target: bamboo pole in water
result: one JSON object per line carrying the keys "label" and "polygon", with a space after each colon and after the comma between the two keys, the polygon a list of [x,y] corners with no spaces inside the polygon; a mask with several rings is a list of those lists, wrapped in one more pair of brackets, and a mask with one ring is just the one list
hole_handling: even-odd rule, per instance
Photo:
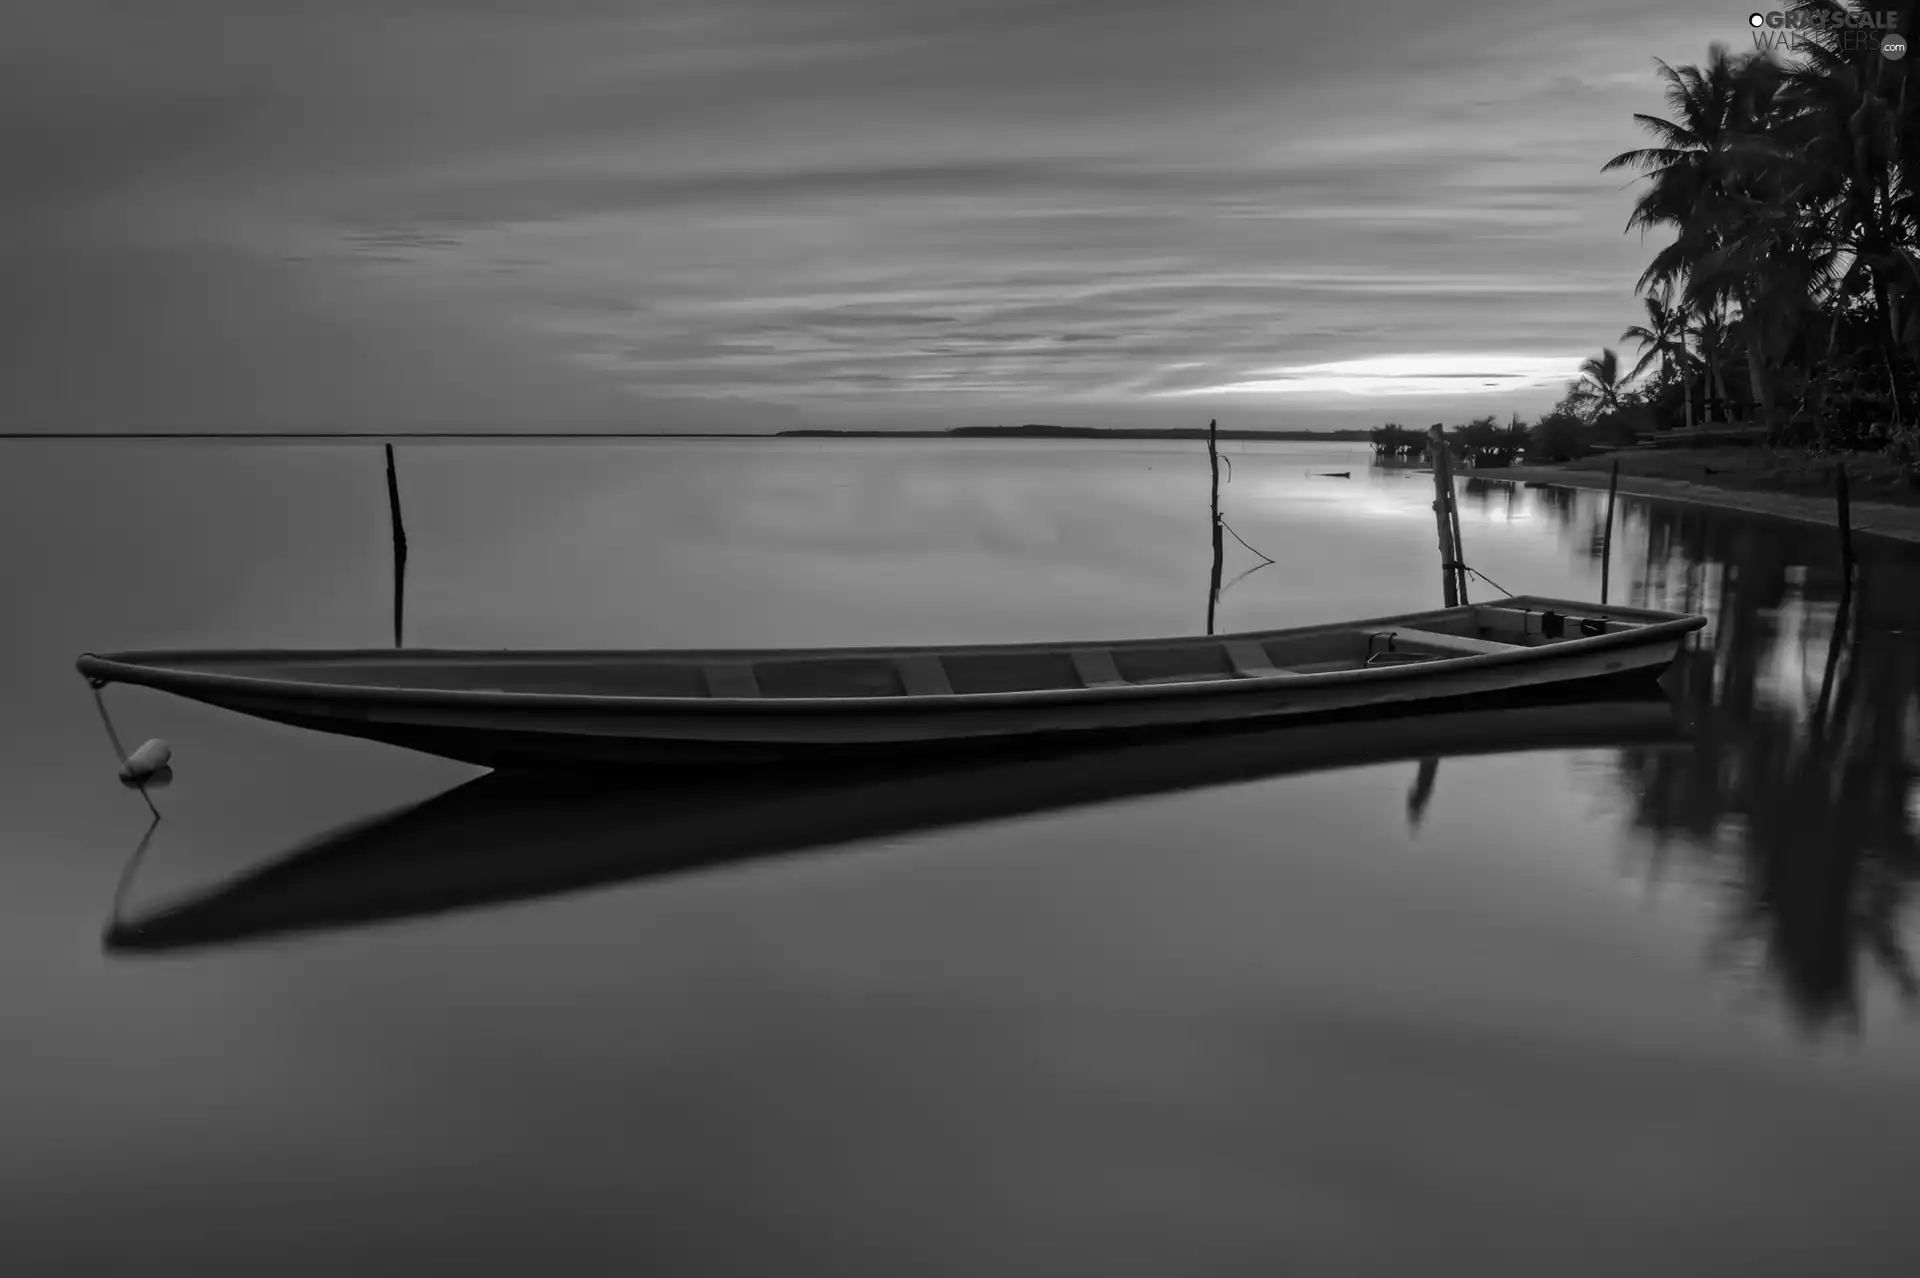
{"label": "bamboo pole in water", "polygon": [[1428,430],[1429,452],[1434,477],[1435,497],[1433,508],[1435,512],[1442,567],[1443,594],[1445,606],[1450,608],[1458,606],[1457,573],[1454,565],[1459,562],[1458,549],[1453,530],[1450,469],[1448,465],[1443,425],[1437,423]]}
{"label": "bamboo pole in water", "polygon": [[394,586],[393,609],[394,645],[396,649],[402,647],[404,603],[404,584],[408,547],[403,523],[394,454],[391,443],[386,443],[384,448],[394,566]]}
{"label": "bamboo pole in water", "polygon": [[1451,533],[1455,555],[1456,588],[1459,602],[1463,606],[1469,603],[1467,571],[1463,559],[1463,542],[1459,517],[1459,509],[1451,467],[1451,459],[1449,455],[1446,459],[1447,473],[1446,487]]}
{"label": "bamboo pole in water", "polygon": [[1212,556],[1206,633],[1211,636],[1215,631],[1217,604],[1219,600],[1223,567],[1223,541],[1219,499],[1219,459],[1217,449],[1217,420],[1210,420],[1207,438],[1211,479],[1210,502],[1210,519]]}
{"label": "bamboo pole in water", "polygon": [[1617,459],[1612,462],[1606,510],[1606,522],[1603,532],[1602,555],[1602,584],[1600,602],[1604,605],[1608,602],[1611,543],[1613,531],[1617,483],[1619,476],[1619,463]]}

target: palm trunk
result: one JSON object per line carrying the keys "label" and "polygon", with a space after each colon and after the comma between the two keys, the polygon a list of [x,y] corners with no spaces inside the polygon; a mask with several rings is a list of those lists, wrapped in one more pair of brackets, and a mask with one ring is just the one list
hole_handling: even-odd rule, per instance
{"label": "palm trunk", "polygon": [[1703,337],[1699,344],[1699,413],[1709,426],[1713,423],[1713,349]]}
{"label": "palm trunk", "polygon": [[1711,334],[1702,332],[1701,351],[1703,366],[1703,413],[1707,425],[1724,420],[1726,393],[1720,370],[1719,349]]}
{"label": "palm trunk", "polygon": [[1748,345],[1749,374],[1754,386],[1754,393],[1759,402],[1761,424],[1765,426],[1769,445],[1778,444],[1770,387],[1766,379],[1763,360],[1757,338],[1750,338]]}
{"label": "palm trunk", "polygon": [[1762,422],[1766,429],[1769,445],[1778,444],[1776,425],[1770,384],[1766,376],[1765,359],[1759,327],[1752,317],[1747,301],[1742,298],[1743,321],[1745,319],[1747,356],[1753,396],[1758,401]]}
{"label": "palm trunk", "polygon": [[1875,301],[1883,322],[1882,349],[1888,373],[1895,427],[1901,426],[1905,418],[1904,408],[1907,396],[1899,373],[1897,320],[1893,303],[1886,285],[1876,270],[1873,274]]}

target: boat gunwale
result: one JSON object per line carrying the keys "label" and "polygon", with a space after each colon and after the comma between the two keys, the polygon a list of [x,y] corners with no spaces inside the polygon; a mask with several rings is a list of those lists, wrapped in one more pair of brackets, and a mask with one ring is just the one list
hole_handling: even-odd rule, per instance
{"label": "boat gunwale", "polygon": [[1048,642],[1000,645],[790,649],[605,650],[348,649],[323,650],[327,658],[450,657],[634,657],[718,663],[761,652],[760,660],[848,659],[925,654],[1067,652],[1080,647],[1113,649],[1301,637],[1350,630],[1415,628],[1418,621],[1453,616],[1476,607],[1536,606],[1633,622],[1632,630],[1577,636],[1538,645],[1514,644],[1511,651],[1446,656],[1405,665],[1090,687],[1060,687],[974,693],[832,697],[700,697],[435,688],[321,682],[176,669],[162,664],[168,659],[314,659],[322,651],[293,649],[136,651],[104,655],[82,653],[75,668],[92,681],[125,683],[178,693],[193,691],[392,706],[569,710],[587,712],[663,712],[676,715],[902,713],[969,708],[1227,696],[1287,687],[1318,688],[1363,681],[1382,683],[1426,679],[1442,673],[1483,670],[1676,640],[1707,625],[1707,617],[1520,595],[1492,603],[1284,629],[1098,642]]}

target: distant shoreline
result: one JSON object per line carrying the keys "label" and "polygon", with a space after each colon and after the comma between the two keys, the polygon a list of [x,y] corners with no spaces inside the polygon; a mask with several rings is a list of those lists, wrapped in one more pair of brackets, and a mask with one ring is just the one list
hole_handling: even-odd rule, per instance
{"label": "distant shoreline", "polygon": [[[367,431],[238,431],[216,432],[157,431],[0,432],[0,440],[235,440],[258,441],[293,440],[374,440],[396,442],[415,440],[578,440],[850,438],[869,439],[926,438],[1202,440],[1209,434],[1204,428],[1107,428],[1034,425],[1014,427],[962,427],[943,430],[794,429],[775,432],[507,431],[450,432],[446,431],[383,432]],[[1369,430],[1278,431],[1219,429],[1215,437],[1224,440],[1363,443],[1370,440]]]}
{"label": "distant shoreline", "polygon": [[[1111,428],[1035,425],[962,427],[938,431],[924,430],[902,431],[823,429],[797,429],[778,432],[776,437],[841,438],[976,438],[1105,439],[1205,439],[1209,433],[1206,428]],[[1333,431],[1220,429],[1214,434],[1221,439],[1290,441],[1367,442],[1372,438],[1369,430],[1350,429]]]}

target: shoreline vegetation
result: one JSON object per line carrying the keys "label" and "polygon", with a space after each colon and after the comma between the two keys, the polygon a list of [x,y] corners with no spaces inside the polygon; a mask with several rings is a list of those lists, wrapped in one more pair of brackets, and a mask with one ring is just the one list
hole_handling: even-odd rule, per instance
{"label": "shoreline vegetation", "polygon": [[[1857,39],[1867,8],[1838,0],[1788,0],[1788,16],[1801,35],[1790,47],[1737,56],[1715,43],[1699,66],[1655,62],[1664,85],[1668,117],[1634,116],[1652,145],[1613,157],[1600,170],[1635,174],[1638,191],[1625,231],[1662,237],[1635,288],[1646,314],[1618,338],[1639,348],[1631,368],[1612,347],[1586,360],[1560,402],[1531,425],[1484,418],[1451,431],[1449,452],[1480,476],[1601,487],[1617,462],[1623,491],[1800,518],[1805,503],[1819,503],[1829,521],[1839,476],[1868,503],[1896,513],[1875,519],[1907,528],[1920,504],[1920,91],[1912,59],[1884,55],[1877,40]],[[1374,452],[1384,460],[1424,456],[1426,434],[1389,423],[1373,432]],[[1920,8],[1907,5],[1900,26],[1905,30]]]}

